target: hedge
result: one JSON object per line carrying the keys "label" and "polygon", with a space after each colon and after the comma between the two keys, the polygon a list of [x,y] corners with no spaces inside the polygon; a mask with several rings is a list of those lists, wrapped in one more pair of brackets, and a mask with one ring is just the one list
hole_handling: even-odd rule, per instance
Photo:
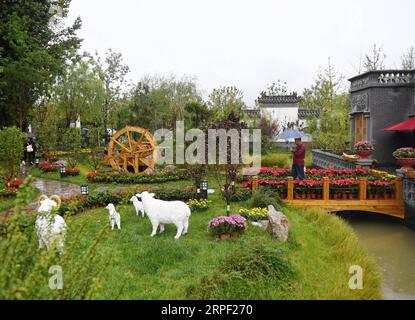
{"label": "hedge", "polygon": [[108,174],[102,173],[91,173],[87,174],[87,178],[89,182],[94,183],[107,183],[130,184],[157,183],[160,183],[172,181],[187,180],[191,178],[191,176],[189,172],[185,170],[178,170],[171,172],[163,172],[157,173],[153,175],[138,175],[126,173],[112,173]]}
{"label": "hedge", "polygon": [[79,195],[75,195],[71,197],[62,199],[62,204],[58,212],[59,214],[64,216],[77,214],[87,210],[106,206],[110,203],[116,204],[127,204],[132,196],[137,193],[145,191],[148,191],[156,194],[156,198],[163,200],[170,201],[176,200],[185,201],[198,198],[197,190],[192,186],[178,189],[164,189],[150,188],[133,190],[117,191],[107,191],[86,196]]}

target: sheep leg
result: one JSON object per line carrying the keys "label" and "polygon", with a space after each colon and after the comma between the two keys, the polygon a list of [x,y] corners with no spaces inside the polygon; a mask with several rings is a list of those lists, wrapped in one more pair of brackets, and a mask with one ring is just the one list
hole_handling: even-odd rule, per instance
{"label": "sheep leg", "polygon": [[42,240],[39,238],[38,242],[39,248],[40,251],[42,249],[44,245]]}
{"label": "sheep leg", "polygon": [[179,225],[177,227],[177,233],[175,237],[176,240],[178,240],[182,234],[184,228],[183,224]]}
{"label": "sheep leg", "polygon": [[145,216],[145,212],[143,211],[141,211],[143,219]]}
{"label": "sheep leg", "polygon": [[187,219],[184,223],[184,228],[183,235],[187,234],[188,232],[189,225],[189,221]]}
{"label": "sheep leg", "polygon": [[60,240],[58,248],[58,253],[61,257],[63,255],[64,243],[64,241],[62,240]]}
{"label": "sheep leg", "polygon": [[159,224],[160,223],[154,223],[153,225],[152,234],[151,232],[151,237],[154,237],[156,235]]}
{"label": "sheep leg", "polygon": [[162,224],[160,224],[160,234],[164,233],[165,229],[165,226]]}
{"label": "sheep leg", "polygon": [[114,230],[115,224],[113,220],[111,222],[111,230]]}

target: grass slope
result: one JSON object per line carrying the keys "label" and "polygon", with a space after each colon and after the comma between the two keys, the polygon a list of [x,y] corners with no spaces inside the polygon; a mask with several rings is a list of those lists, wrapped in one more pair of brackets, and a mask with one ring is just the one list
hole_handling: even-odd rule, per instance
{"label": "grass slope", "polygon": [[[380,277],[376,265],[360,245],[351,228],[335,216],[319,211],[305,211],[289,208],[284,211],[290,219],[292,230],[289,242],[284,245],[275,240],[271,240],[267,233],[258,228],[251,226],[242,238],[216,242],[207,231],[207,223],[213,217],[223,214],[225,205],[217,194],[209,198],[213,201],[208,211],[192,214],[190,222],[190,234],[175,242],[173,238],[176,231],[174,226],[167,226],[165,234],[150,238],[151,226],[149,220],[136,216],[132,206],[119,207],[118,211],[122,214],[122,231],[108,231],[99,246],[102,254],[113,257],[104,273],[102,285],[97,298],[102,299],[196,299],[202,298],[219,299],[376,299],[381,297],[380,288]],[[70,235],[68,241],[76,242],[76,249],[82,252],[102,228],[109,228],[107,210],[98,209],[69,219],[70,230],[84,226],[82,238],[74,240]],[[351,265],[360,265],[364,271],[364,289],[353,291],[348,288],[350,275],[348,271]],[[234,212],[245,204],[233,205]]]}

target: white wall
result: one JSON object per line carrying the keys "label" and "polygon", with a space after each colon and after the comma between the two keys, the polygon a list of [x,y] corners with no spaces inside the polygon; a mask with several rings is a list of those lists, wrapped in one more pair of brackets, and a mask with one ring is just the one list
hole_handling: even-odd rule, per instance
{"label": "white wall", "polygon": [[266,114],[272,119],[279,122],[280,126],[282,126],[290,122],[296,122],[298,119],[298,107],[292,107],[270,108],[266,108],[262,107],[261,110],[262,115]]}

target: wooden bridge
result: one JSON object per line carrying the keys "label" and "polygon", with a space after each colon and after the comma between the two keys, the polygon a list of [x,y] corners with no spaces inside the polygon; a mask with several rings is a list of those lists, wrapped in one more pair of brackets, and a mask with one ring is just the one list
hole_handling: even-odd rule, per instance
{"label": "wooden bridge", "polygon": [[[330,212],[353,211],[361,211],[377,213],[403,219],[405,218],[404,203],[402,193],[402,181],[399,177],[395,183],[394,193],[390,199],[368,199],[367,186],[368,178],[361,178],[359,181],[359,189],[357,197],[353,199],[341,200],[337,199],[335,200],[331,198],[330,182],[329,178],[323,178],[323,187],[321,199],[295,199],[294,194],[294,182],[292,177],[289,177],[287,183],[287,194],[284,200],[285,203],[291,206],[309,208],[319,208],[324,209]],[[252,189],[255,194],[259,189],[259,183],[257,178],[252,181]]]}

